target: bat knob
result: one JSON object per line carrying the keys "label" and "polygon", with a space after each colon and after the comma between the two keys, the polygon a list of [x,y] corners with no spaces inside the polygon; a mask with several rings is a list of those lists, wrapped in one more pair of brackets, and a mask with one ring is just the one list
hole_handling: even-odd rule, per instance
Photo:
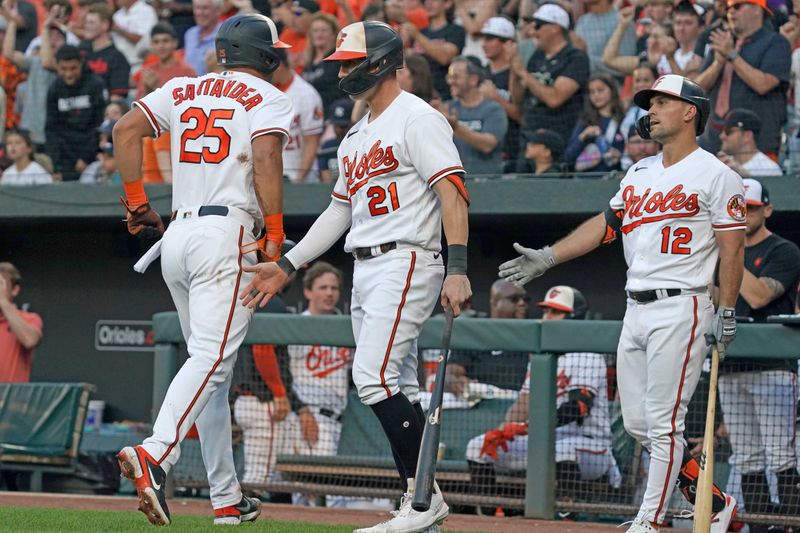
{"label": "bat knob", "polygon": [[704,335],[706,343],[706,344],[710,346],[716,344],[717,342],[715,336],[712,334],[708,333]]}

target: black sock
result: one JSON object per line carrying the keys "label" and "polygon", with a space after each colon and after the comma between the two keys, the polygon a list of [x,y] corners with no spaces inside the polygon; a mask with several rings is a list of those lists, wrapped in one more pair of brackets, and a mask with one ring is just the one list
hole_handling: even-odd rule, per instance
{"label": "black sock", "polygon": [[384,431],[398,458],[403,470],[398,468],[400,475],[411,477],[415,476],[423,429],[417,412],[404,394],[400,393],[387,399],[370,406],[380,422]]}
{"label": "black sock", "polygon": [[800,514],[800,475],[796,468],[790,468],[776,473],[779,497],[781,505],[781,513],[795,516]]}
{"label": "black sock", "polygon": [[[687,501],[694,505],[700,468],[697,460],[690,455],[688,450],[684,449],[683,462],[676,483],[677,486]],[[725,506],[725,498],[722,492],[715,484],[713,488],[712,508],[712,512],[720,512]]]}

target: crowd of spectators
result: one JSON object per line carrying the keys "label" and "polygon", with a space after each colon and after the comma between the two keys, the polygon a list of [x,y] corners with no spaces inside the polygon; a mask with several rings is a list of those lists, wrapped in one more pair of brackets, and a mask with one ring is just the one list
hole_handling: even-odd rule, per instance
{"label": "crowd of spectators", "polygon": [[[712,114],[700,144],[740,172],[756,176],[798,171],[800,164],[800,101],[793,96],[800,76],[800,4],[764,0],[561,0],[144,0],[3,0],[0,6],[0,131],[2,142],[0,184],[36,184],[64,181],[111,184],[118,181],[109,132],[114,125],[105,106],[119,103],[124,108],[176,76],[197,76],[220,70],[214,56],[215,37],[222,21],[236,14],[258,12],[272,17],[289,48],[277,85],[296,101],[296,127],[284,162],[286,178],[293,182],[332,181],[339,171],[330,161],[344,128],[364,116],[364,105],[353,105],[350,117],[340,116],[345,95],[338,87],[338,64],[323,60],[335,47],[337,34],[344,25],[359,20],[383,20],[398,30],[405,44],[406,68],[397,73],[402,87],[427,101],[447,117],[466,168],[471,176],[519,173],[562,177],[619,178],[644,146],[646,155],[658,146],[632,135],[634,122],[646,112],[631,102],[634,92],[651,86],[660,74],[677,73],[691,77],[709,92]],[[162,139],[144,141],[146,182],[171,182],[168,134]]]}

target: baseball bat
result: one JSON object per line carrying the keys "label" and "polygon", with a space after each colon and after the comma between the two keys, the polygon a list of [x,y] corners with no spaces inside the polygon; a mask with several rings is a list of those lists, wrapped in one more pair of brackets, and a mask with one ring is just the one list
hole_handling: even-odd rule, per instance
{"label": "baseball bat", "polygon": [[426,422],[422,438],[415,477],[415,485],[412,506],[414,510],[421,512],[427,511],[430,506],[436,470],[437,456],[439,448],[445,376],[449,353],[454,318],[452,310],[448,308],[446,311],[441,353],[429,406],[426,417]]}
{"label": "baseball bat", "polygon": [[713,491],[714,485],[714,443],[716,404],[719,358],[716,341],[715,339],[712,346],[711,368],[705,429],[702,451],[699,463],[700,469],[695,499],[693,529],[693,533],[708,533],[711,525]]}

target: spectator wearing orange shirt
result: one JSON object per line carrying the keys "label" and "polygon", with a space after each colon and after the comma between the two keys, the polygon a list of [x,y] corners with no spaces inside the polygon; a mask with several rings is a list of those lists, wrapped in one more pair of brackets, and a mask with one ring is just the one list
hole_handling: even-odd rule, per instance
{"label": "spectator wearing orange shirt", "polygon": [[178,42],[177,34],[169,23],[159,23],[154,26],[150,33],[150,51],[157,61],[143,67],[137,83],[136,100],[151,92],[173,78],[183,76],[192,77],[196,76],[196,71],[179,57],[176,53]]}
{"label": "spectator wearing orange shirt", "polygon": [[283,30],[280,35],[280,40],[292,46],[287,51],[290,66],[295,69],[298,73],[302,73],[304,69],[306,59],[304,54],[307,46],[309,30],[313,21],[313,15],[321,10],[319,3],[313,0],[294,0],[292,7],[292,16],[290,25]]}
{"label": "spectator wearing orange shirt", "polygon": [[14,302],[21,289],[21,275],[13,264],[6,262],[0,262],[0,382],[29,382],[34,348],[41,342],[43,322],[39,314],[19,310]]}

